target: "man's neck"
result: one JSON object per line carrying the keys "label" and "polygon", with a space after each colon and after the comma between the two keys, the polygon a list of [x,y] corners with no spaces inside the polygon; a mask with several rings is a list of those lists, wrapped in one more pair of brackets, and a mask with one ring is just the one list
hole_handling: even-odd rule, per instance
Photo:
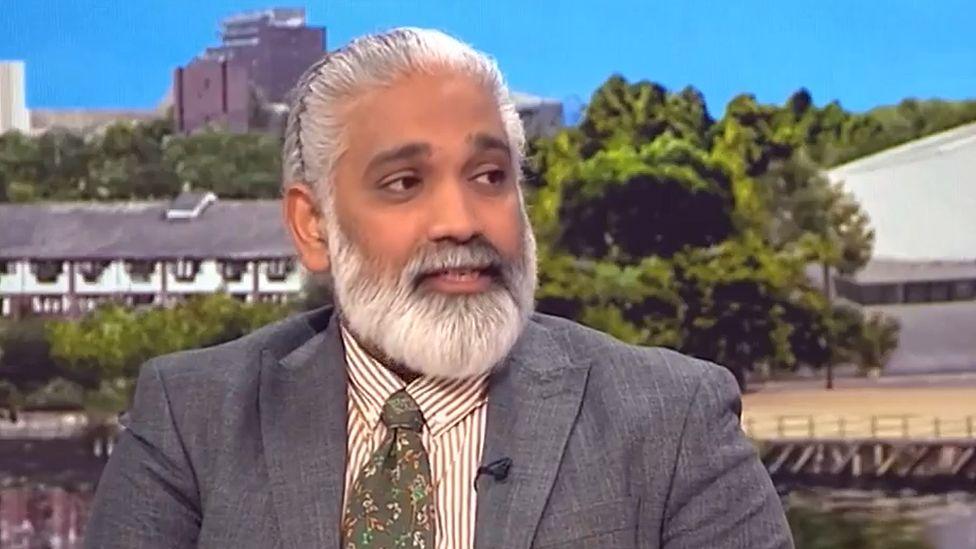
{"label": "man's neck", "polygon": [[349,327],[348,323],[343,320],[343,326],[356,341],[362,349],[380,364],[394,374],[407,385],[422,375],[398,363],[387,355],[376,345],[372,342],[362,337]]}

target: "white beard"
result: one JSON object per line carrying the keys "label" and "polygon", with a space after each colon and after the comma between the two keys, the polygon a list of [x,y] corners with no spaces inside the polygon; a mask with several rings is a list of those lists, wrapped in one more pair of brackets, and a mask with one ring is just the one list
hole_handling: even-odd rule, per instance
{"label": "white beard", "polygon": [[383,275],[381,262],[372,261],[343,233],[332,215],[327,217],[329,245],[332,256],[333,291],[340,312],[350,331],[364,344],[373,346],[388,359],[421,375],[444,378],[468,378],[487,374],[507,356],[521,334],[533,310],[537,276],[535,240],[523,210],[523,240],[521,257],[514,262],[495,255],[493,260],[501,262],[500,284],[481,294],[455,295],[417,289],[416,282],[421,273],[448,267],[459,268],[483,263],[491,255],[482,247],[459,244],[447,247],[431,244],[417,251],[399,275]]}

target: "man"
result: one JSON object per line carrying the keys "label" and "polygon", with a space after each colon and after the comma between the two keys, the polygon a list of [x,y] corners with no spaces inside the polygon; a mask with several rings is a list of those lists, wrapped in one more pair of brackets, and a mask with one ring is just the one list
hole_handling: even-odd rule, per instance
{"label": "man", "polygon": [[88,547],[379,548],[785,548],[793,546],[776,492],[737,420],[741,402],[733,378],[725,369],[664,350],[632,347],[565,320],[534,314],[535,245],[519,184],[524,139],[520,122],[497,66],[484,55],[436,30],[400,29],[359,39],[310,68],[297,87],[284,144],[285,216],[300,259],[308,271],[331,275],[337,307],[286,320],[222,346],[155,359],[142,368],[133,405],[100,483],[86,537]]}

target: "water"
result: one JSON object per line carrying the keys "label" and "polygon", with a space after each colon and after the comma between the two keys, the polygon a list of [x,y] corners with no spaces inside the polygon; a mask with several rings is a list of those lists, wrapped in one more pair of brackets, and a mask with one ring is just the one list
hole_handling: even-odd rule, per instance
{"label": "water", "polygon": [[919,535],[931,544],[933,549],[976,549],[976,494],[963,492],[935,495],[918,495],[907,493],[897,496],[856,490],[800,489],[789,494],[786,500],[797,502],[838,513],[848,513],[859,516],[899,516],[912,519],[920,526]]}
{"label": "water", "polygon": [[940,513],[927,519],[926,536],[935,549],[976,549],[976,505],[971,502],[965,503],[951,504],[942,509]]}
{"label": "water", "polygon": [[[74,490],[36,484],[0,488],[0,547],[7,549],[81,549],[85,526],[93,494],[92,486],[84,486]],[[803,499],[814,499],[838,510],[856,510],[865,511],[896,508],[923,523],[923,533],[935,549],[976,549],[976,496],[962,493],[939,496],[923,496],[892,498],[869,493],[845,491],[805,493]]]}
{"label": "water", "polygon": [[93,493],[90,488],[79,491],[69,491],[61,488],[38,485],[25,485],[0,489],[0,547],[7,549],[80,549]]}

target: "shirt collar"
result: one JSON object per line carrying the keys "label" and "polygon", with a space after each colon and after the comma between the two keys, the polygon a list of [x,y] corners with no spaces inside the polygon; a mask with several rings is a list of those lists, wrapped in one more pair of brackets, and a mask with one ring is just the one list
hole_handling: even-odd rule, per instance
{"label": "shirt collar", "polygon": [[436,437],[450,429],[487,402],[487,375],[466,379],[447,379],[422,376],[407,384],[364,350],[353,335],[343,326],[341,332],[345,349],[348,374],[351,389],[350,398],[365,420],[371,430],[375,430],[379,421],[385,401],[396,392],[405,388],[408,394],[415,400],[423,415],[427,429],[432,437]]}

